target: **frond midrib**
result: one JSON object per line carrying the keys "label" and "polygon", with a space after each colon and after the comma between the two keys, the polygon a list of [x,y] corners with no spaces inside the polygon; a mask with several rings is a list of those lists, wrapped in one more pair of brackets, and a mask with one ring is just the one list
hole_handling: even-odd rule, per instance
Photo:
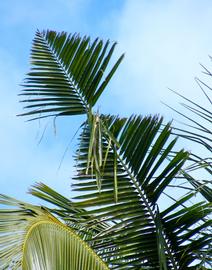
{"label": "frond midrib", "polygon": [[[131,172],[129,166],[121,156],[118,152],[117,155],[117,157],[127,173],[133,184],[136,188],[140,197],[139,200],[142,199],[151,217],[153,222],[154,222],[155,228],[156,230],[156,222],[155,220],[156,218],[154,210],[150,207],[151,204],[144,192],[138,184],[138,183],[135,177]],[[168,245],[167,240],[169,243],[169,240],[167,236],[164,231],[164,227],[163,229],[163,233],[165,234],[163,236],[164,240],[164,244],[166,245],[166,250],[168,253],[171,260],[173,264],[174,269],[177,270],[179,269],[179,266],[176,260],[173,256],[170,245]]]}

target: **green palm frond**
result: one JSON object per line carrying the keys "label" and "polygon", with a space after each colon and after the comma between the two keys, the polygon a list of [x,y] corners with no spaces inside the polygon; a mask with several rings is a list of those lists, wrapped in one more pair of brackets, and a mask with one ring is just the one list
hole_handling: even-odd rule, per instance
{"label": "green palm frond", "polygon": [[[211,244],[211,228],[212,222],[209,218],[212,212],[212,208],[210,203],[203,202],[197,203],[191,206],[182,208],[182,204],[189,200],[195,194],[190,194],[185,196],[179,201],[174,204],[161,213],[161,217],[165,231],[171,241],[172,246],[180,266],[180,270],[187,269],[193,269],[193,265],[198,265],[198,263],[202,265],[209,266],[210,264],[210,252],[212,247]],[[205,257],[198,256],[205,253]]]}
{"label": "green palm frond", "polygon": [[[109,226],[108,224],[103,221],[101,222],[96,220],[87,224],[87,222],[85,227],[84,225],[86,220],[90,219],[92,215],[89,215],[85,209],[79,208],[74,207],[73,201],[70,200],[48,186],[42,183],[37,183],[30,188],[29,193],[51,204],[49,207],[46,207],[49,211],[57,216],[64,221],[65,224],[70,227],[74,227],[75,231],[80,234],[82,238],[87,240],[99,233],[106,230]],[[76,213],[81,213],[82,215],[78,217]]]}
{"label": "green palm frond", "polygon": [[[90,144],[90,140],[92,133],[92,128],[87,125],[82,133],[79,149],[77,156],[78,166],[78,175],[75,179],[76,183],[73,186],[74,190],[84,194],[76,197],[80,202],[75,203],[75,207],[85,207],[92,216],[90,219],[96,218],[111,223],[111,228],[99,234],[93,247],[116,268],[121,269],[131,269],[131,267],[137,267],[138,264],[144,267],[148,266],[154,269],[165,269],[165,265],[171,269],[178,269],[178,266],[164,233],[160,232],[160,239],[163,235],[163,240],[165,244],[165,251],[159,254],[164,257],[158,258],[158,247],[157,242],[158,236],[157,223],[158,225],[156,203],[162,192],[173,179],[180,170],[187,157],[187,152],[181,151],[176,154],[171,161],[167,164],[166,159],[174,146],[176,140],[168,142],[171,132],[169,124],[162,128],[162,119],[155,117],[139,117],[134,116],[127,120],[111,116],[106,117],[103,116],[99,118],[103,125],[101,154],[103,161],[107,155],[105,166],[101,165],[97,157],[98,171],[96,165],[91,163],[88,171],[87,166],[87,161],[89,153]],[[98,192],[98,184],[96,178],[101,180],[101,188]],[[159,260],[163,261],[163,268],[159,268]],[[111,252],[105,252],[105,247],[111,250]],[[99,140],[97,136],[92,141]]]}
{"label": "green palm frond", "polygon": [[[211,184],[211,181],[207,182],[201,181],[196,179],[190,174],[185,171],[187,170],[182,170],[181,174],[182,174],[185,178],[194,188],[196,193],[201,193],[201,194],[208,202],[212,203],[212,190],[209,185]],[[211,173],[210,174],[211,176]]]}
{"label": "green palm frond", "polygon": [[[185,139],[198,143],[206,149],[211,152],[212,150],[211,144],[212,140],[211,137],[212,133],[211,129],[212,117],[211,108],[210,108],[212,103],[208,95],[207,97],[209,100],[209,109],[207,106],[199,104],[173,90],[170,90],[188,103],[180,103],[183,108],[187,111],[184,113],[180,111],[176,110],[171,107],[167,105],[170,108],[180,115],[186,122],[186,128],[174,127],[173,129],[173,133],[178,135]],[[205,94],[206,94],[202,86],[208,86],[198,79],[197,80],[198,84],[203,92]]]}
{"label": "green palm frond", "polygon": [[12,206],[13,208],[9,209],[5,208],[0,210],[0,268],[5,269],[42,270],[46,269],[57,270],[69,270],[71,269],[76,270],[80,269],[85,270],[95,269],[102,270],[109,270],[108,266],[104,263],[98,255],[76,234],[74,230],[62,223],[52,215],[44,208],[27,204],[6,196],[1,195],[0,199],[0,203],[5,206]]}
{"label": "green palm frond", "polygon": [[[173,134],[178,136],[193,143],[189,160],[188,164],[182,173],[186,180],[192,185],[196,192],[201,194],[204,198],[210,202],[212,202],[212,190],[211,186],[212,164],[211,154],[212,148],[212,131],[211,127],[212,121],[212,114],[211,105],[212,105],[210,81],[212,77],[212,73],[208,69],[201,65],[204,70],[203,74],[207,75],[207,83],[206,83],[198,78],[195,79],[202,93],[203,98],[201,103],[199,96],[197,101],[191,100],[191,98],[185,96],[175,91],[170,89],[175,95],[179,96],[182,101],[184,101],[180,103],[182,109],[180,110],[174,109],[167,105],[170,108],[176,112],[180,117],[179,119],[181,122],[175,124],[173,128]],[[201,177],[196,177],[197,173],[193,171],[198,171],[198,175]],[[198,150],[199,148],[201,152],[197,153]],[[197,144],[198,148],[194,146]],[[184,123],[181,123],[183,119]]]}
{"label": "green palm frond", "polygon": [[69,115],[83,114],[88,112],[94,105],[107,85],[123,58],[123,54],[106,74],[106,71],[115,47],[117,43],[113,43],[111,47],[108,40],[104,45],[102,40],[97,39],[91,42],[89,37],[81,37],[77,34],[69,35],[65,32],[57,33],[53,31],[37,31],[33,43],[31,54],[31,61],[32,67],[23,85],[24,89],[21,95],[27,98],[20,101],[28,104],[23,108],[28,109],[26,113],[20,115],[34,115],[38,118],[50,116]]}

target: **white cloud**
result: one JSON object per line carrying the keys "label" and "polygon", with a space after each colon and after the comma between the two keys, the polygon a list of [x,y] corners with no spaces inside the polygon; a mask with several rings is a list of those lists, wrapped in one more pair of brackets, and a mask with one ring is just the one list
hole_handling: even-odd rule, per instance
{"label": "white cloud", "polygon": [[113,21],[113,25],[117,25],[116,39],[118,40],[120,51],[125,51],[126,55],[116,82],[114,86],[116,93],[114,93],[114,104],[120,99],[122,104],[118,107],[124,108],[125,112],[150,113],[155,113],[159,112],[168,114],[168,110],[164,106],[160,104],[160,100],[167,102],[173,106],[177,105],[176,97],[168,91],[167,87],[180,91],[185,95],[194,98],[199,96],[200,92],[194,81],[195,76],[201,75],[202,68],[200,67],[199,61],[207,66],[210,62],[207,55],[212,53],[212,37],[210,34],[210,29],[212,9],[212,3],[209,1],[178,0],[168,1],[152,1],[128,0],[125,5],[117,21]]}

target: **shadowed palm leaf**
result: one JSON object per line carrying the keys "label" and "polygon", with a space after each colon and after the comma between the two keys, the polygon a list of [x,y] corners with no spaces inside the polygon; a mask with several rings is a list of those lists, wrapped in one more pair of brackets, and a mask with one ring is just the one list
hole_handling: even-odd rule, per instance
{"label": "shadowed palm leaf", "polygon": [[[192,258],[194,262],[197,242],[200,250],[209,244],[209,235],[194,241],[192,233],[180,242],[181,236],[174,225],[169,229],[170,224],[161,216],[157,206],[157,200],[168,185],[181,170],[182,166],[187,158],[187,153],[183,151],[176,153],[172,160],[167,163],[166,162],[177,140],[167,142],[172,132],[169,124],[162,128],[162,119],[155,117],[132,117],[127,120],[111,116],[100,116],[98,121],[102,123],[101,133],[96,127],[96,133],[93,133],[93,126],[86,125],[82,134],[77,157],[78,165],[78,175],[75,179],[74,190],[83,194],[76,197],[80,202],[76,203],[74,207],[85,207],[92,217],[83,223],[90,222],[95,219],[102,220],[111,224],[110,228],[95,237],[92,246],[103,258],[109,261],[114,268],[121,269],[129,269],[139,267],[151,269],[185,269],[189,264],[182,254],[182,250],[186,252],[178,243],[178,238],[181,245],[187,248],[186,241],[195,242],[194,247],[189,245],[188,252],[193,254]],[[196,205],[191,215],[190,207],[176,211],[176,209],[191,198],[193,193],[182,202],[176,203],[167,210],[171,218],[174,214],[181,220],[184,233],[192,232],[192,226],[197,226],[210,212],[209,206],[205,203],[200,206]],[[92,159],[88,167],[88,158],[92,142]],[[208,221],[199,230],[209,226]],[[101,187],[98,192],[98,185]],[[82,215],[78,212],[77,216]]]}
{"label": "shadowed palm leaf", "polygon": [[[166,167],[166,160],[176,141],[174,140],[165,145],[170,135],[170,125],[165,126],[161,132],[158,132],[162,124],[162,119],[155,117],[132,117],[128,120],[116,118],[117,117],[99,117],[103,127],[101,140],[102,150],[98,147],[100,138],[98,136],[93,139],[93,146],[97,147],[93,153],[94,161],[90,163],[89,170],[87,172],[87,163],[89,152],[92,133],[91,127],[85,126],[83,133],[82,131],[81,141],[77,158],[78,162],[78,175],[76,184],[73,185],[74,190],[79,192],[88,193],[76,197],[82,201],[74,205],[77,207],[96,208],[87,212],[93,215],[99,220],[110,221],[113,225],[110,229],[99,235],[96,239],[97,242],[95,247],[106,258],[118,269],[130,269],[139,265],[145,267],[150,267],[153,269],[159,269],[159,260],[164,269],[172,267],[168,269],[178,269],[178,264],[172,253],[173,253],[163,232],[159,228],[163,228],[162,222],[160,227],[156,225],[160,221],[156,203],[159,196],[179,171],[187,157],[187,153],[183,151],[179,152]],[[163,246],[158,259],[158,237],[163,238]],[[114,253],[103,252],[108,249],[114,250]],[[101,187],[100,191],[96,191],[96,187],[100,185]],[[100,156],[107,162],[100,162]],[[109,138],[112,133],[113,137]]]}

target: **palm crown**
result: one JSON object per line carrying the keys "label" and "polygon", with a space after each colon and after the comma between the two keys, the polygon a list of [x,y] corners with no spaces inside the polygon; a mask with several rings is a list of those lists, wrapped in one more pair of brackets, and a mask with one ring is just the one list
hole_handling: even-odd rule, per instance
{"label": "palm crown", "polygon": [[44,117],[86,114],[87,118],[81,127],[80,141],[76,153],[77,173],[73,180],[72,188],[79,194],[70,200],[44,184],[39,182],[30,189],[31,194],[51,203],[53,207],[35,206],[1,195],[1,204],[14,207],[0,209],[0,269],[149,269],[209,269],[209,255],[210,235],[208,229],[211,222],[207,217],[211,211],[209,202],[204,201],[189,205],[190,200],[196,195],[196,189],[178,199],[172,199],[172,203],[164,209],[159,208],[159,202],[167,192],[170,184],[180,175],[185,176],[183,165],[188,160],[188,154],[185,150],[174,151],[177,139],[171,135],[171,123],[165,124],[161,116],[134,116],[123,118],[112,115],[103,115],[98,112],[94,112],[93,107],[106,87],[123,58],[123,54],[107,73],[107,69],[116,44],[112,44],[108,41],[104,44],[102,40],[97,39],[92,43],[89,37],[83,37],[50,31],[37,32],[34,40],[31,54],[32,68],[23,84],[22,101],[26,104],[23,116],[29,116],[30,120]]}

